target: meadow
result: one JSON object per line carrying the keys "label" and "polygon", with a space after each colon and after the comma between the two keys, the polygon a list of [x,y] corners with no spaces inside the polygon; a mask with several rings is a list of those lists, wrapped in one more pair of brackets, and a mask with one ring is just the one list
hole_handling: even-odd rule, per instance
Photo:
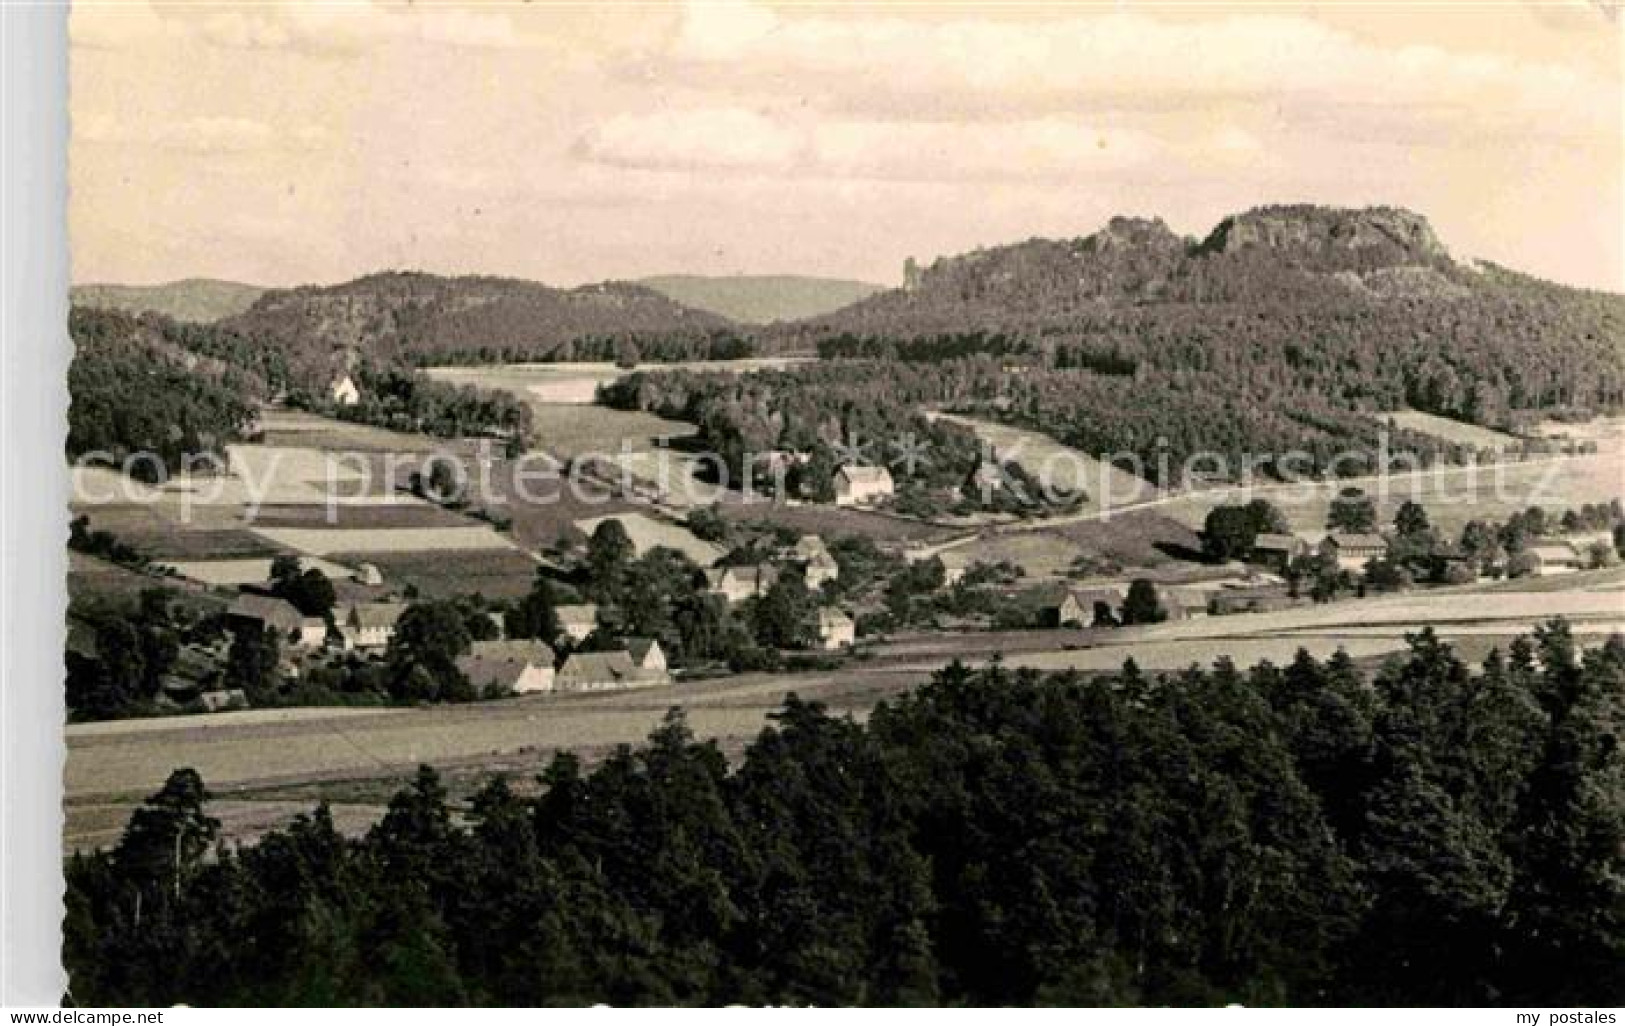
{"label": "meadow", "polygon": [[1482,449],[1500,449],[1518,441],[1515,437],[1503,432],[1453,419],[1413,410],[1404,410],[1383,414],[1384,419],[1404,429],[1426,434],[1457,444],[1473,446]]}

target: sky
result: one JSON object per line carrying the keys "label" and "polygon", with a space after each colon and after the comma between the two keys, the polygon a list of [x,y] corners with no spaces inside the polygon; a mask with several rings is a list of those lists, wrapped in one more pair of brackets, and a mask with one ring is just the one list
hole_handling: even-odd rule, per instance
{"label": "sky", "polygon": [[149,283],[199,275],[273,286],[340,281],[383,269],[510,275],[561,285],[664,273],[803,273],[899,284],[902,264],[1030,238],[1086,236],[1116,214],[1161,217],[1178,232],[1204,236],[1223,216],[1273,202],[1403,206],[1425,214],[1449,249],[1571,284],[1625,291],[1625,110],[1622,105],[1625,15],[1605,0],[1481,3],[764,4],[738,0],[679,3],[158,3],[78,0],[71,13],[71,232],[75,281]]}

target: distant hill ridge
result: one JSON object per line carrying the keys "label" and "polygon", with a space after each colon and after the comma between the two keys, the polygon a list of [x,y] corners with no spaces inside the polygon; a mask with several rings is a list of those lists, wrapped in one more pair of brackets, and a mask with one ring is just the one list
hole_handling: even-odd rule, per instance
{"label": "distant hill ridge", "polygon": [[220,326],[309,361],[346,353],[382,361],[422,363],[482,360],[599,359],[661,355],[672,348],[701,359],[727,348],[737,333],[728,319],[676,303],[652,289],[630,282],[608,282],[564,290],[525,280],[484,276],[447,277],[417,272],[383,272],[336,285],[267,290],[244,312],[220,321]]}
{"label": "distant hill ridge", "polygon": [[668,275],[640,279],[639,283],[655,290],[675,301],[697,309],[709,311],[743,324],[761,325],[802,319],[829,313],[884,290],[884,286],[853,280],[787,275],[748,275],[726,276]]}
{"label": "distant hill ridge", "polygon": [[76,306],[115,310],[136,314],[152,311],[182,322],[206,323],[239,314],[247,310],[265,290],[259,286],[209,278],[190,278],[158,285],[140,286],[113,284],[89,284],[74,286],[70,292],[71,303]]}
{"label": "distant hill ridge", "polygon": [[1223,219],[1205,238],[1180,237],[1158,219],[1115,217],[1093,235],[1071,239],[1034,239],[936,260],[907,274],[905,287],[881,292],[833,313],[808,318],[786,329],[770,349],[817,349],[826,356],[946,360],[979,353],[1035,357],[1054,367],[1081,369],[1184,389],[1200,386],[1236,398],[1259,389],[1320,395],[1341,409],[1391,409],[1408,406],[1477,423],[1503,424],[1520,411],[1557,408],[1614,409],[1625,403],[1625,296],[1565,287],[1496,266],[1454,258],[1423,215],[1395,207],[1345,209],[1297,205],[1262,207]]}

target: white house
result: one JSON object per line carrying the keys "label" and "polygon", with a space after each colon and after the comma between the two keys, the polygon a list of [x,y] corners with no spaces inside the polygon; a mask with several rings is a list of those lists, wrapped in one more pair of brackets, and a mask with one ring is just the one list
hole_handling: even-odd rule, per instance
{"label": "white house", "polygon": [[555,653],[545,642],[531,639],[478,641],[472,644],[469,652],[457,659],[457,667],[474,687],[482,691],[510,691],[523,694],[553,691],[556,683]]}
{"label": "white house", "polygon": [[626,639],[627,650],[632,659],[634,667],[642,671],[660,673],[665,673],[668,669],[667,659],[657,639],[635,637]]}
{"label": "white house", "polygon": [[1566,542],[1548,542],[1529,546],[1526,551],[1534,561],[1533,574],[1541,576],[1577,571],[1583,567],[1583,558],[1573,545]]}
{"label": "white house", "polygon": [[338,405],[347,406],[355,405],[360,400],[360,392],[353,379],[350,375],[344,374],[332,382],[329,388],[329,395],[331,400]]}
{"label": "white house", "polygon": [[376,649],[386,647],[395,632],[397,622],[406,609],[405,603],[383,602],[353,603],[349,608],[344,624],[340,631],[346,643],[346,647],[360,649]]}
{"label": "white house", "polygon": [[837,505],[846,506],[870,504],[894,495],[894,482],[888,470],[884,467],[848,465],[840,468],[833,477]]}
{"label": "white house", "polygon": [[296,643],[300,648],[319,648],[325,643],[327,632],[327,625],[324,619],[317,617],[304,617],[301,621]]}
{"label": "white house", "polygon": [[778,570],[770,565],[728,567],[704,571],[708,587],[712,593],[722,595],[731,604],[742,602],[749,598],[763,594],[777,581]]}
{"label": "white house", "polygon": [[567,638],[575,644],[584,640],[596,630],[598,622],[598,605],[589,603],[556,606],[555,612],[560,626],[559,639]]}
{"label": "white house", "polygon": [[822,538],[816,535],[804,535],[797,542],[790,557],[803,565],[804,580],[809,589],[817,589],[827,581],[836,580],[839,575],[839,565],[826,546]]}
{"label": "white house", "polygon": [[825,608],[819,610],[819,635],[822,648],[826,650],[838,650],[852,645],[855,641],[855,624],[851,617],[837,609]]}

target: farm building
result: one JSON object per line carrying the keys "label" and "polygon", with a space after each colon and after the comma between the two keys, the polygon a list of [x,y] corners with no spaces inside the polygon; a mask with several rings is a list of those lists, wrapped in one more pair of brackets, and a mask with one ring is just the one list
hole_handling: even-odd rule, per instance
{"label": "farm building", "polygon": [[894,482],[888,470],[884,467],[848,465],[840,468],[834,476],[835,500],[838,506],[849,506],[873,503],[892,496],[894,492]]}
{"label": "farm building", "polygon": [[1372,533],[1334,533],[1327,536],[1321,544],[1320,551],[1336,560],[1339,569],[1357,573],[1363,572],[1367,562],[1385,557],[1388,552],[1388,541],[1380,535]]}
{"label": "farm building", "polygon": [[385,647],[394,635],[396,624],[407,606],[403,603],[383,602],[353,603],[349,608],[341,632],[348,648],[373,649]]}
{"label": "farm building", "polygon": [[297,638],[297,645],[302,648],[319,648],[325,643],[327,632],[327,624],[325,620],[319,617],[303,617],[301,622]]}
{"label": "farm building", "polygon": [[1293,534],[1261,533],[1255,539],[1248,558],[1252,562],[1267,566],[1278,573],[1285,572],[1292,560],[1310,552],[1309,544]]}
{"label": "farm building", "polygon": [[1166,614],[1168,620],[1185,620],[1208,616],[1212,593],[1200,588],[1176,586],[1160,586],[1157,590],[1159,603]]}
{"label": "farm building", "polygon": [[838,650],[852,645],[855,641],[855,624],[851,617],[837,609],[824,608],[819,610],[819,637],[822,648],[826,650]]}
{"label": "farm building", "polygon": [[334,380],[329,387],[329,398],[335,403],[342,406],[354,406],[360,401],[360,392],[352,377],[346,374]]}
{"label": "farm building", "polygon": [[664,652],[657,639],[635,637],[626,639],[627,652],[631,656],[634,667],[641,671],[663,673],[667,671],[668,665]]}
{"label": "farm building", "polygon": [[724,596],[730,604],[735,604],[764,593],[778,580],[778,570],[774,566],[764,565],[728,567],[705,571],[709,592]]}
{"label": "farm building", "polygon": [[599,608],[596,604],[589,604],[558,605],[555,610],[560,629],[559,639],[567,639],[576,643],[583,641],[597,629]]}
{"label": "farm building", "polygon": [[207,711],[214,712],[234,708],[246,708],[248,704],[245,692],[240,689],[206,690],[197,697],[199,701]]}
{"label": "farm building", "polygon": [[237,596],[224,614],[228,623],[237,626],[257,626],[261,629],[273,628],[282,642],[292,641],[300,635],[304,618],[292,604],[283,599],[270,596],[244,593]]}
{"label": "farm building", "polygon": [[563,692],[608,690],[625,688],[666,685],[671,681],[665,670],[644,670],[638,668],[631,653],[626,650],[601,652],[574,652],[559,670],[555,679],[555,690]]}
{"label": "farm building", "polygon": [[555,654],[552,648],[540,640],[522,639],[518,640],[475,641],[468,652],[457,659],[457,667],[475,688],[485,691],[512,691],[518,693],[548,692],[555,688]]}
{"label": "farm building", "polygon": [[1056,627],[1092,627],[1103,612],[1118,618],[1127,590],[1120,587],[1107,587],[1090,589],[1068,589],[1063,593],[1053,598],[1047,606],[1044,620],[1048,625]]}
{"label": "farm building", "polygon": [[1530,546],[1525,550],[1535,563],[1533,573],[1537,576],[1544,576],[1575,571],[1584,568],[1584,559],[1575,547],[1567,542],[1545,542]]}
{"label": "farm building", "polygon": [[839,565],[820,536],[808,534],[801,537],[793,548],[790,558],[802,564],[805,581],[809,589],[818,589],[824,582],[839,579]]}

